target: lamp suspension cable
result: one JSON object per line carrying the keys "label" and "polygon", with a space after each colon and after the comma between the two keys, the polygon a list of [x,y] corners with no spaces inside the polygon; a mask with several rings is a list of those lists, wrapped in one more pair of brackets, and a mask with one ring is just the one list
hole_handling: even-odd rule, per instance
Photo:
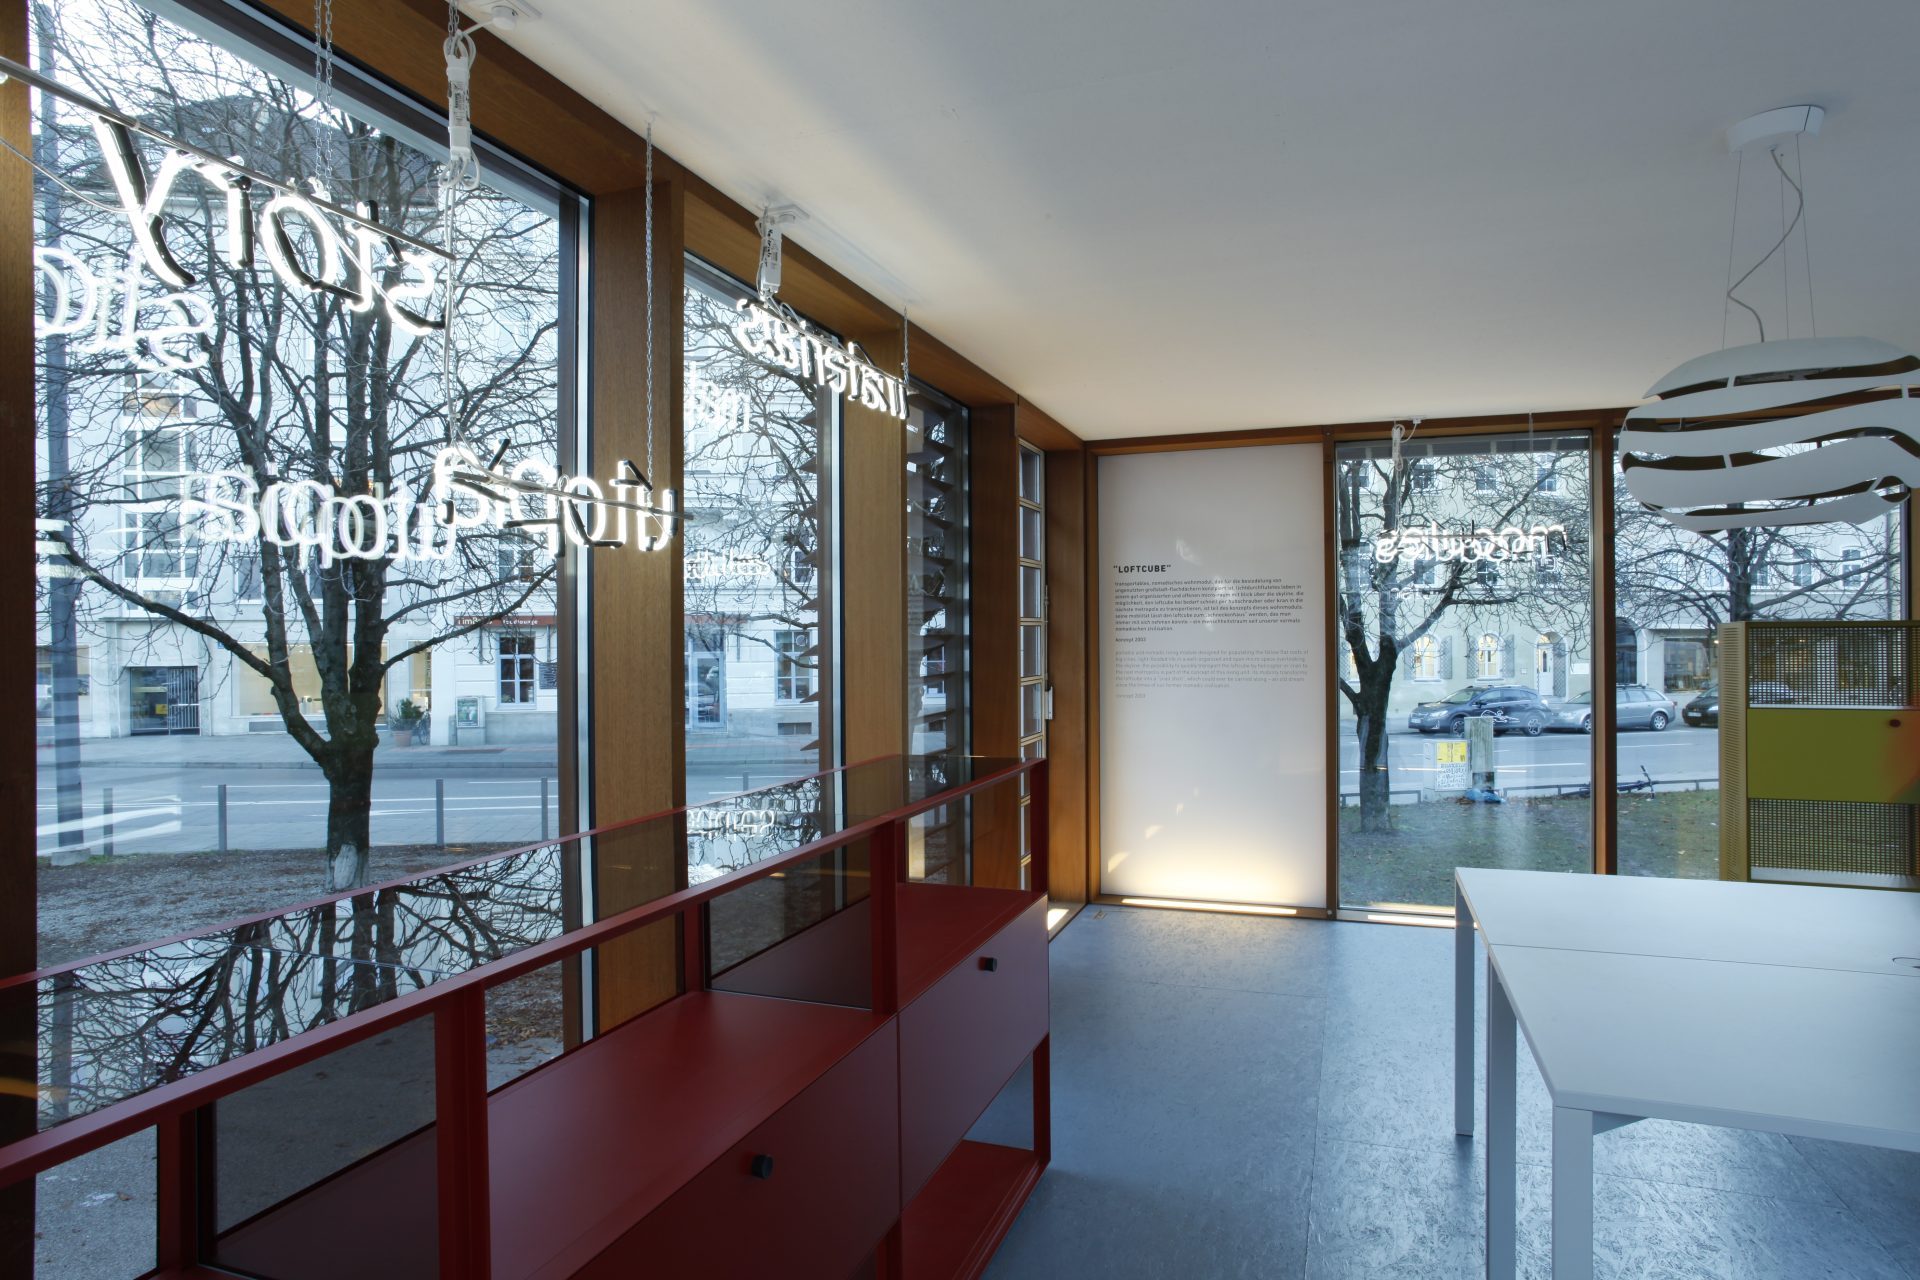
{"label": "lamp suspension cable", "polygon": [[1801,151],[1801,135],[1795,134],[1794,142],[1796,160],[1795,172],[1800,180],[1801,230],[1809,310],[1809,336],[1818,337],[1817,314],[1815,309],[1813,276],[1810,251],[1810,219],[1807,215],[1805,191],[1806,182]]}
{"label": "lamp suspension cable", "polygon": [[[1759,260],[1729,286],[1726,296],[1729,301],[1740,306],[1752,315],[1758,329],[1760,343],[1767,341],[1764,320],[1759,311],[1737,296],[1737,290],[1743,285],[1781,250],[1799,224],[1804,210],[1804,196],[1800,186],[1787,173],[1776,147],[1769,150],[1769,155],[1786,186],[1791,187],[1800,199],[1791,220],[1787,221],[1781,235]],[[1783,189],[1783,220],[1784,216],[1784,193]]]}
{"label": "lamp suspension cable", "polygon": [[1723,295],[1723,317],[1722,350],[1728,346],[1737,235],[1739,204],[1744,165],[1744,151],[1736,152],[1736,177],[1732,202],[1728,247],[1726,285]]}

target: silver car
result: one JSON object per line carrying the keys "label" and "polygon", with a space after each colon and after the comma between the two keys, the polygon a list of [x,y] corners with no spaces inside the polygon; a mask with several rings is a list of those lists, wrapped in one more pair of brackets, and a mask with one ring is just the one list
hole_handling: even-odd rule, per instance
{"label": "silver car", "polygon": [[[1627,685],[1616,688],[1615,724],[1618,729],[1664,730],[1676,717],[1676,704],[1660,693],[1643,685]],[[1586,691],[1558,706],[1548,727],[1554,731],[1591,733],[1593,729],[1591,691]]]}

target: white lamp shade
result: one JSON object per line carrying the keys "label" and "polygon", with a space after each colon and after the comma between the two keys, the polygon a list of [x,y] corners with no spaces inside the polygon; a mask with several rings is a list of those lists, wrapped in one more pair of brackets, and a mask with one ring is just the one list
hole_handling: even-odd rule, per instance
{"label": "white lamp shade", "polygon": [[1699,532],[1844,521],[1858,525],[1887,514],[1920,482],[1920,401],[1911,393],[1920,383],[1920,356],[1868,338],[1808,338],[1751,344],[1717,351],[1686,362],[1656,382],[1647,394],[1658,398],[1629,412],[1619,441],[1625,485],[1635,498],[1679,526]]}

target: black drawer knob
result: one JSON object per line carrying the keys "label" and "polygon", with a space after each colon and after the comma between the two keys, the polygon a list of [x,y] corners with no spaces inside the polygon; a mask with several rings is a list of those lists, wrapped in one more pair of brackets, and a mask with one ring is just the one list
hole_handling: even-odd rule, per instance
{"label": "black drawer knob", "polygon": [[1891,727],[1897,728],[1901,726],[1902,722],[1899,718],[1894,718],[1889,721],[1890,728]]}
{"label": "black drawer knob", "polygon": [[979,965],[980,969],[987,972],[993,972],[997,971],[998,963],[997,958],[989,956],[984,956],[980,958]]}
{"label": "black drawer knob", "polygon": [[757,1154],[752,1157],[750,1165],[750,1173],[755,1179],[767,1180],[771,1178],[773,1173],[773,1156],[766,1154]]}

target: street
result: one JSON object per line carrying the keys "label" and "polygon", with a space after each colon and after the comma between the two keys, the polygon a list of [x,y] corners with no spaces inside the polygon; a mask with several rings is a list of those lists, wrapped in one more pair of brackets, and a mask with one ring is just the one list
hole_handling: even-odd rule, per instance
{"label": "street", "polygon": [[[62,857],[202,850],[317,848],[323,846],[329,788],[317,767],[292,757],[281,740],[241,739],[239,744],[267,760],[234,758],[224,739],[157,739],[84,744],[80,771],[84,816]],[[531,843],[560,832],[561,797],[558,772],[551,749],[483,754],[416,750],[404,755],[376,754],[371,821],[372,842],[377,846],[488,843]],[[689,764],[687,796],[694,803],[784,781],[813,770],[789,761],[707,759]],[[52,757],[43,750],[37,782],[38,853],[48,857],[61,847]]]}
{"label": "street", "polygon": [[[147,739],[83,744],[81,774],[85,814],[70,856],[219,849],[223,805],[228,849],[318,848],[323,844],[328,788],[317,768],[288,753],[284,740]],[[550,749],[484,753],[422,750],[376,756],[371,835],[376,845],[530,843],[560,831],[559,779]],[[1531,795],[1590,782],[1592,740],[1584,734],[1546,733],[1535,739],[1514,733],[1495,739],[1496,783],[1503,790]],[[1624,732],[1619,737],[1620,777],[1637,780],[1643,766],[1657,783],[1687,783],[1718,778],[1718,730],[1673,726],[1663,732]],[[721,757],[690,761],[687,796],[694,803],[798,777],[811,769],[795,760],[734,761]],[[1431,776],[1430,750],[1451,738],[1400,729],[1389,735],[1389,763],[1396,800],[1410,801]],[[50,855],[60,843],[51,758],[42,752],[38,792],[39,853]],[[1344,796],[1358,791],[1358,746],[1348,722],[1342,725],[1340,787]]]}
{"label": "street", "polygon": [[[1585,734],[1547,732],[1534,739],[1515,732],[1495,738],[1496,785],[1503,790],[1578,786],[1591,782],[1593,740]],[[1643,766],[1656,783],[1718,779],[1718,728],[1691,728],[1676,723],[1663,731],[1623,731],[1618,736],[1620,780],[1639,780]],[[1459,740],[1442,734],[1424,735],[1401,726],[1390,732],[1388,744],[1391,785],[1396,792],[1421,788],[1431,775],[1428,753],[1436,743]],[[1351,722],[1343,722],[1341,741],[1341,791],[1352,796],[1358,786],[1358,745]]]}

